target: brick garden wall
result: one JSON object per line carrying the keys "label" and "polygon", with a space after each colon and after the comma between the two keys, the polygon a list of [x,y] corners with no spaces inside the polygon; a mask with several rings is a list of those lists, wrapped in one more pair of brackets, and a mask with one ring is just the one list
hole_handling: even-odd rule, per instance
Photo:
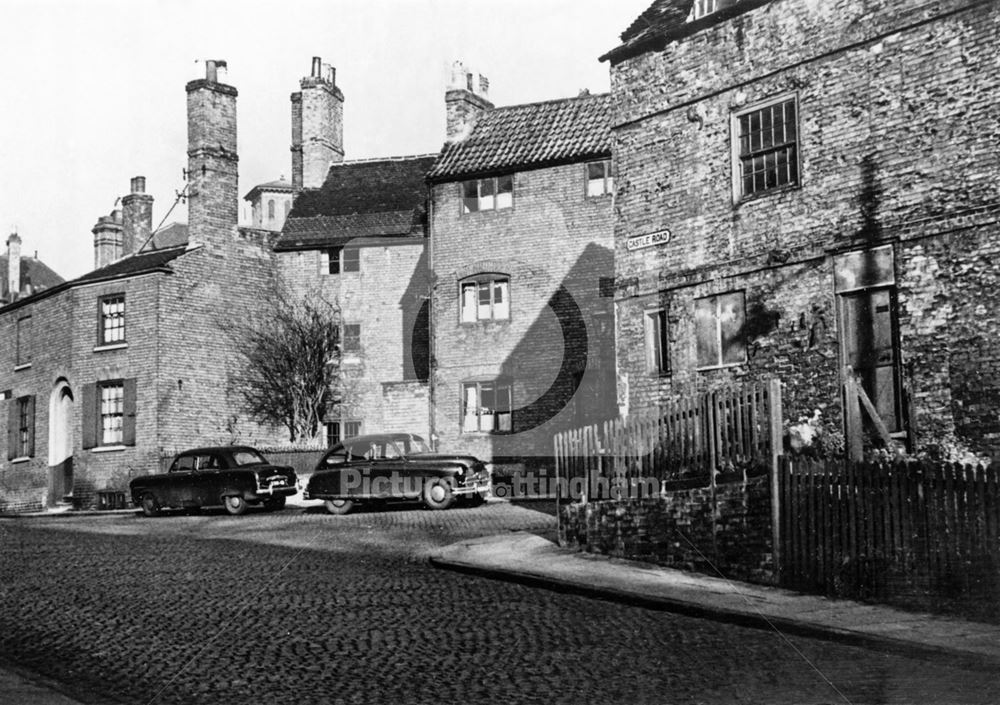
{"label": "brick garden wall", "polygon": [[[1000,108],[994,98],[1000,86],[1000,53],[996,52],[1000,9],[995,3],[849,2],[800,3],[778,0],[612,67],[612,89],[618,104],[616,258],[619,360],[633,410],[652,407],[665,398],[778,374],[786,384],[786,418],[793,419],[820,407],[834,423],[839,419],[839,342],[832,258],[838,252],[890,243],[894,249],[902,375],[918,446],[953,431],[971,439],[979,452],[1000,454],[1000,356],[991,342],[1000,331],[1000,273],[995,266],[1000,195],[995,145],[1000,135]],[[781,95],[797,95],[799,109],[800,185],[733,205],[730,141],[733,112]],[[694,298],[743,289],[747,302],[747,363],[719,370],[695,372]],[[641,312],[661,304],[669,310],[671,377],[656,377],[645,372]],[[665,229],[672,231],[669,243],[629,253],[626,238]]]}
{"label": "brick garden wall", "polygon": [[763,584],[774,584],[776,579],[772,548],[770,481],[767,475],[743,480],[724,481],[717,484],[714,495],[710,487],[673,491],[661,498],[593,501],[586,504],[574,503],[561,507],[559,519],[559,541],[565,547],[624,558],[641,560],[673,568]]}

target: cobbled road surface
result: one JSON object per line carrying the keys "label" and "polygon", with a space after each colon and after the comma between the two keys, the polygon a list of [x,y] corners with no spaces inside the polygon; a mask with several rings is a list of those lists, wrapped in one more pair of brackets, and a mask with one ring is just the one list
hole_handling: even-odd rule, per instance
{"label": "cobbled road surface", "polygon": [[162,703],[689,703],[818,704],[849,703],[1000,703],[998,675],[891,656],[878,652],[697,619],[435,569],[426,560],[433,549],[465,538],[521,529],[551,534],[555,522],[549,514],[493,501],[484,507],[435,512],[409,507],[334,517],[311,507],[233,517],[214,511],[149,519],[132,514],[0,521],[0,658],[57,681],[85,702]]}

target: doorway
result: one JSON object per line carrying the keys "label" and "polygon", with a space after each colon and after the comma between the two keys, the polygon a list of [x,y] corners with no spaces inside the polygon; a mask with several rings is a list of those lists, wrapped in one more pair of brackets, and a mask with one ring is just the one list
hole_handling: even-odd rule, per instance
{"label": "doorway", "polygon": [[48,461],[49,474],[48,483],[48,505],[52,506],[72,500],[73,486],[73,429],[72,425],[74,397],[70,386],[66,378],[58,378],[50,395],[49,412]]}

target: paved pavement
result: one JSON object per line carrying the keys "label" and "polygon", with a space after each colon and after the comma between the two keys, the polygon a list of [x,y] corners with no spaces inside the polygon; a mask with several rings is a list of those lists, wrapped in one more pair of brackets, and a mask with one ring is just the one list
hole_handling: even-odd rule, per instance
{"label": "paved pavement", "polygon": [[546,538],[530,533],[521,532],[457,542],[429,558],[436,567],[471,573],[562,591],[594,596],[631,604],[797,635],[886,650],[903,655],[948,660],[971,667],[1000,668],[1000,626],[804,594],[628,561],[566,550]]}

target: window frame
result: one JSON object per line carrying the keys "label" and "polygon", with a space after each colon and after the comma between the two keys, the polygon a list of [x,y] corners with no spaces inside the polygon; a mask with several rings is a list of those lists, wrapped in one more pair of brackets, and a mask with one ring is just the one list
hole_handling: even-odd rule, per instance
{"label": "window frame", "polygon": [[8,450],[8,459],[15,460],[25,459],[33,457],[35,453],[34,443],[35,439],[35,395],[24,395],[16,398],[10,412],[11,416],[9,420],[8,437],[11,446]]}
{"label": "window frame", "polygon": [[15,370],[19,369],[23,369],[31,366],[32,350],[32,338],[33,326],[32,315],[28,314],[18,318],[16,322],[15,361]]}
{"label": "window frame", "polygon": [[[499,272],[484,272],[461,279],[458,283],[458,320],[460,325],[476,325],[491,321],[496,322],[509,322],[511,318],[511,277],[507,274]],[[498,317],[497,310],[498,306],[503,306],[503,301],[498,302],[496,297],[497,287],[502,284],[506,284],[506,307],[506,317]],[[468,309],[466,305],[465,296],[466,288],[475,288],[475,299],[472,305],[474,309],[474,317],[467,321],[465,314]],[[489,316],[480,318],[480,311],[482,307],[482,285],[486,285],[489,298]]]}
{"label": "window frame", "polygon": [[[324,253],[327,259],[326,270],[326,274],[333,275],[338,275],[356,273],[360,273],[361,266],[360,247],[334,246],[325,249]],[[350,253],[349,257],[346,255]]]}
{"label": "window frame", "polygon": [[[744,330],[746,321],[746,290],[731,290],[694,299],[695,351],[696,370],[705,371],[733,367],[746,364],[747,360],[747,348]],[[742,354],[739,360],[726,360],[726,350],[723,327],[724,323],[721,314],[724,300],[739,296],[742,325],[738,327],[740,347]],[[715,327],[713,339],[717,352],[716,360],[703,364],[699,343],[700,337],[698,308],[700,302],[714,301],[714,315]]]}
{"label": "window frame", "polygon": [[667,376],[671,374],[670,364],[667,310],[663,307],[645,309],[643,319],[643,327],[646,370],[648,374],[661,377]]}
{"label": "window frame", "polygon": [[[734,205],[788,190],[801,187],[802,180],[801,165],[801,153],[802,141],[799,96],[797,92],[788,92],[752,104],[732,112],[730,123],[730,142],[732,185],[732,196]],[[741,152],[741,118],[754,113],[760,113],[789,103],[794,111],[794,139],[778,144],[772,144],[769,148],[750,151],[745,155]],[[794,179],[771,186],[765,184],[762,188],[749,192],[744,192],[744,159],[763,158],[789,148],[793,150],[793,157],[787,162],[790,169],[794,164]],[[765,183],[767,178],[765,169]]]}
{"label": "window frame", "polygon": [[[341,328],[341,350],[342,354],[355,356],[360,354],[362,350],[361,340],[362,330],[361,323],[350,323],[344,322]],[[356,329],[356,334],[348,335],[348,328]],[[348,340],[355,341],[350,347],[348,344]]]}
{"label": "window frame", "polygon": [[[586,199],[594,199],[614,194],[614,180],[612,160],[610,157],[605,159],[588,161],[584,165],[584,195]],[[599,193],[591,193],[590,186],[592,182],[598,180],[591,177],[591,168],[596,165],[602,165],[603,169],[602,186],[603,190]]]}
{"label": "window frame", "polygon": [[[460,383],[460,398],[459,402],[460,434],[479,434],[502,435],[514,433],[513,382],[509,378],[499,377],[494,379],[484,380],[465,380]],[[490,408],[483,405],[483,388],[492,385],[494,394],[498,394],[502,390],[506,390],[506,410],[500,405],[494,405],[490,414],[483,413],[483,409]],[[476,411],[474,415],[476,422],[476,428],[467,428],[466,423],[467,416],[466,409],[468,396],[466,390],[469,388],[475,388]],[[493,428],[484,428],[483,419],[487,416],[491,417]],[[508,416],[507,429],[501,429],[500,419],[504,415]],[[493,400],[497,401],[498,397]]]}
{"label": "window frame", "polygon": [[[127,308],[125,291],[116,293],[103,295],[98,298],[98,330],[97,347],[127,345]],[[105,312],[105,305],[113,303],[120,298],[121,307],[120,312],[115,311]],[[108,339],[108,332],[117,330],[121,332],[120,338],[111,340]],[[120,319],[120,325],[108,325],[109,321],[114,322]]]}
{"label": "window frame", "polygon": [[[103,380],[97,383],[97,446],[117,446],[124,445],[125,433],[125,379],[114,379],[112,380]],[[118,411],[105,412],[105,405],[104,390],[118,390],[117,401]],[[117,431],[117,438],[108,439],[107,435],[109,430],[105,425],[105,417],[119,419]]]}
{"label": "window frame", "polygon": [[694,0],[688,19],[689,22],[697,20],[715,13],[722,7],[722,0]]}
{"label": "window frame", "polygon": [[[507,210],[514,208],[514,173],[475,179],[469,179],[459,182],[459,192],[460,214],[464,216],[479,212]],[[475,184],[475,208],[470,207],[471,196],[469,188]],[[499,195],[509,193],[509,202],[505,205],[499,205]],[[509,191],[500,191],[501,181],[505,182],[509,181],[510,186]],[[488,183],[491,189],[489,194],[484,194],[483,185]],[[483,203],[485,198],[491,199],[492,206],[484,207]]]}

